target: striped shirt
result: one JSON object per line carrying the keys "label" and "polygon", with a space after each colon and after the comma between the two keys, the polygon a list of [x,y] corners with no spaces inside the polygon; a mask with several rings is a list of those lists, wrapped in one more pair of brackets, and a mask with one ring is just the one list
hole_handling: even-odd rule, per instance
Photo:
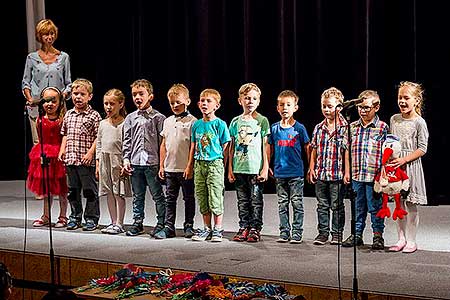
{"label": "striped shirt", "polygon": [[380,118],[376,115],[372,122],[363,127],[361,119],[351,123],[351,133],[352,141],[351,148],[352,170],[352,179],[361,182],[372,182],[375,176],[379,171],[381,167],[382,153],[382,145],[386,138],[389,128],[387,124],[379,119]]}
{"label": "striped shirt", "polygon": [[[82,165],[82,159],[87,153],[96,139],[99,125],[101,118],[100,114],[89,105],[88,104],[87,110],[78,113],[74,108],[67,111],[64,117],[61,129],[61,135],[66,136],[66,144],[64,161],[66,165]],[[93,159],[91,165],[91,166],[95,166],[95,159]]]}
{"label": "striped shirt", "polygon": [[344,163],[344,158],[345,150],[348,149],[347,122],[341,114],[338,115],[336,130],[330,131],[327,127],[326,120],[323,121],[315,126],[312,136],[311,143],[311,147],[316,150],[317,154],[315,164],[315,171],[319,180],[326,181],[335,181],[343,179]]}

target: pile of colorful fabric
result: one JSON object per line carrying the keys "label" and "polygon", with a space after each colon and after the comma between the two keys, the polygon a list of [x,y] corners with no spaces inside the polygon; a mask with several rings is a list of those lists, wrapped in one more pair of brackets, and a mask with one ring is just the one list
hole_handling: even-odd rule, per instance
{"label": "pile of colorful fabric", "polygon": [[173,274],[170,269],[164,270],[157,272],[147,272],[142,269],[131,264],[127,264],[113,275],[107,278],[92,279],[88,286],[77,289],[80,292],[96,288],[99,293],[118,292],[116,299],[123,299],[145,294],[151,294],[173,300],[191,300],[202,299],[217,300],[222,299],[243,300],[255,298],[261,298],[281,300],[288,300],[293,299],[282,286],[267,283],[262,285],[257,285],[251,282],[246,281],[242,282],[227,278],[215,279],[207,273],[203,272],[194,274],[192,273],[181,273]]}

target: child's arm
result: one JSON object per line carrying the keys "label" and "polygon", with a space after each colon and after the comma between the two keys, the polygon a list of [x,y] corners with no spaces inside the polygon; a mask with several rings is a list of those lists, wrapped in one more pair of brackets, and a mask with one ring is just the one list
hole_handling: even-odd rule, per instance
{"label": "child's arm", "polygon": [[58,156],[58,160],[61,161],[63,161],[65,153],[66,146],[67,140],[67,136],[64,135],[62,138],[60,149]]}
{"label": "child's arm", "polygon": [[425,153],[427,153],[420,149],[417,149],[404,157],[400,157],[392,160],[392,161],[388,164],[393,166],[396,168],[400,167],[423,156]]}
{"label": "child's arm", "polygon": [[349,184],[350,182],[350,167],[349,150],[347,149],[345,150],[344,159],[344,176],[343,180],[344,184]]}
{"label": "child's arm", "polygon": [[131,175],[132,171],[130,160],[131,160],[131,152],[132,132],[132,128],[130,118],[129,120],[128,115],[124,123],[122,130],[122,146],[123,166],[121,171],[121,175]]}
{"label": "child's arm", "polygon": [[310,162],[311,157],[311,153],[312,149],[309,142],[305,144],[304,145],[304,149],[306,156],[307,162],[308,167]]}
{"label": "child's arm", "polygon": [[262,153],[263,165],[259,175],[257,178],[257,179],[259,182],[263,182],[267,180],[268,174],[269,165],[268,161],[268,157],[266,149],[268,145],[268,140],[267,136],[265,136],[262,141],[263,143],[263,149]]}
{"label": "child's arm", "polygon": [[[267,155],[268,163],[270,164],[271,159],[274,152],[274,148],[273,144],[270,144],[268,143],[265,150]],[[273,171],[269,166],[268,171],[268,176],[273,177],[274,175]]]}
{"label": "child's arm", "polygon": [[96,149],[96,143],[97,139],[95,139],[90,148],[87,152],[83,157],[81,161],[83,165],[89,166],[93,160]]}
{"label": "child's arm", "polygon": [[232,183],[235,181],[235,177],[233,171],[233,161],[235,144],[234,137],[231,137],[231,139],[228,154],[228,176],[227,176],[230,183]]}
{"label": "child's arm", "polygon": [[189,158],[188,163],[183,175],[184,179],[190,179],[193,177],[194,159],[195,147],[195,143],[193,142],[191,142],[189,154]]}
{"label": "child's arm", "polygon": [[160,160],[159,158],[160,163],[158,175],[161,179],[165,179],[164,170],[164,164],[166,156],[167,150],[166,152],[165,139],[166,138],[162,137],[160,148]]}
{"label": "child's arm", "polygon": [[315,171],[315,163],[317,155],[317,150],[316,148],[312,148],[310,152],[311,153],[310,157],[309,168],[307,176],[308,182],[312,184],[316,183],[317,179],[317,175]]}
{"label": "child's arm", "polygon": [[228,148],[229,142],[224,142],[226,143],[222,144],[223,153],[224,161],[223,159],[224,167],[225,169],[228,163],[229,155],[229,150]]}

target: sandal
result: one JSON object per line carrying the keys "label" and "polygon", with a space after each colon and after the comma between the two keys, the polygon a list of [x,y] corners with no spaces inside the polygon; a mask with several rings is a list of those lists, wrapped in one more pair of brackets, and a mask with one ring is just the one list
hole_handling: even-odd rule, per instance
{"label": "sandal", "polygon": [[67,226],[68,218],[64,216],[59,216],[57,221],[54,226],[56,228],[62,228]]}
{"label": "sandal", "polygon": [[50,222],[48,217],[44,215],[42,217],[33,221],[32,226],[34,227],[38,227],[49,226]]}

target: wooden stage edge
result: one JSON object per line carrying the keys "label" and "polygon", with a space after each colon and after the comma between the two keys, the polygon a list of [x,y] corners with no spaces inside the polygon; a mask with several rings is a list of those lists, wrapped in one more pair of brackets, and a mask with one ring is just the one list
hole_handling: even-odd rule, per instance
{"label": "wooden stage edge", "polygon": [[[77,287],[85,286],[92,278],[109,277],[115,272],[123,267],[122,263],[84,259],[74,257],[60,256],[55,256],[55,281],[58,285],[74,287],[75,292]],[[13,278],[15,279],[39,283],[51,283],[49,255],[37,253],[29,252],[16,251],[0,249],[0,261],[4,263],[8,268]],[[341,290],[341,297],[340,299],[338,289],[296,283],[267,281],[260,278],[248,278],[232,276],[228,276],[225,274],[209,274],[217,278],[227,277],[241,281],[250,281],[256,284],[273,283],[278,284],[286,288],[289,294],[294,296],[301,295],[308,300],[315,300],[328,299],[333,300],[344,299],[352,299],[352,294],[350,290]],[[23,288],[14,288],[11,299],[39,300],[48,292],[40,290]],[[360,292],[357,299],[384,300],[398,300],[429,299],[431,298],[420,298],[407,296],[364,292]],[[94,294],[94,290],[90,290],[83,292],[76,292],[80,299],[114,299],[114,293],[107,293]],[[151,299],[165,299],[150,295],[144,295],[131,298],[136,300]],[[145,270],[151,272],[157,272],[162,269],[157,266],[150,266],[140,265]],[[190,271],[182,270],[172,269],[172,273],[185,273]]]}

